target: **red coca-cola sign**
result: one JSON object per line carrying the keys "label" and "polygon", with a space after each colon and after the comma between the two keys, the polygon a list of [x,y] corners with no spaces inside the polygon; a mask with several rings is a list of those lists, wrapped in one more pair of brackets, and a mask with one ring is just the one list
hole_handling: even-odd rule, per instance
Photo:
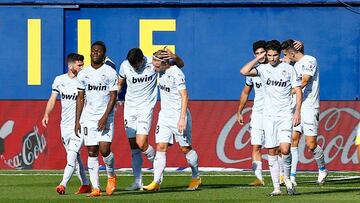
{"label": "red coca-cola sign", "polygon": [[[61,142],[59,125],[60,121],[60,105],[56,106],[51,116],[48,128],[44,129],[40,123],[47,101],[0,101],[0,169],[9,169],[13,168],[22,169],[62,169],[66,162],[66,154]],[[244,110],[245,124],[241,127],[236,120],[236,113],[239,101],[191,101],[190,106],[193,122],[193,145],[199,155],[200,167],[217,167],[251,169],[251,152],[249,123],[251,112],[251,101]],[[360,118],[360,101],[322,101],[321,107],[318,142],[323,148],[328,168],[332,170],[359,170],[358,161],[354,141]],[[123,107],[121,106],[116,110],[115,123],[115,132],[112,149],[115,154],[115,168],[131,168],[131,157],[130,148],[123,127]],[[300,140],[298,170],[317,170],[316,164],[311,154],[305,147],[305,140],[303,135]],[[167,166],[176,167],[182,167],[187,166],[186,160],[176,145],[170,148],[167,161]],[[155,109],[152,128],[149,137],[150,143],[154,146],[154,135],[159,104]],[[82,148],[82,160],[87,161],[86,149]],[[145,160],[144,167],[151,167],[151,163]],[[268,156],[263,155],[264,163]],[[261,150],[266,155],[266,149]],[[267,169],[267,162],[263,166]]]}

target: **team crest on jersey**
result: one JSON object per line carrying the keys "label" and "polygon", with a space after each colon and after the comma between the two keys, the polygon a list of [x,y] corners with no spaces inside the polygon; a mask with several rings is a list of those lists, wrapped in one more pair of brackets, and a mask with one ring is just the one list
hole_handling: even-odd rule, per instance
{"label": "team crest on jersey", "polygon": [[287,76],[287,72],[288,71],[284,70],[282,71],[282,75],[286,77]]}

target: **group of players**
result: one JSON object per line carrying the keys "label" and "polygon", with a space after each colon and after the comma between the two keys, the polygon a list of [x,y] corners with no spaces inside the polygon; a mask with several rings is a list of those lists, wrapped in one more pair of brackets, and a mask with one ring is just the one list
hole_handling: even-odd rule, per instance
{"label": "group of players", "polygon": [[[106,168],[107,178],[106,194],[112,195],[116,189],[116,175],[114,171],[114,154],[110,151],[114,133],[114,115],[117,95],[126,82],[127,86],[124,105],[124,127],[130,145],[132,156],[132,167],[135,181],[127,190],[140,190],[155,191],[159,190],[166,164],[166,154],[168,147],[172,145],[174,137],[192,170],[192,178],[188,186],[187,190],[195,190],[202,184],[198,168],[198,156],[191,144],[191,116],[188,107],[188,97],[184,75],[180,68],[184,66],[182,59],[166,48],[157,51],[150,57],[145,57],[139,48],[130,49],[125,60],[121,65],[118,75],[115,70],[115,66],[106,55],[106,45],[101,41],[97,41],[91,45],[91,64],[83,69],[84,58],[81,54],[72,53],[67,56],[68,73],[56,77],[52,86],[52,93],[48,101],[42,121],[43,126],[47,127],[49,120],[49,116],[55,105],[58,95],[60,96],[62,109],[60,126],[62,141],[67,153],[67,162],[61,183],[55,189],[60,194],[65,194],[67,184],[75,171],[81,182],[81,186],[75,194],[88,193],[88,197],[102,196],[99,181],[99,164],[98,157],[100,152]],[[156,150],[147,142],[152,120],[153,112],[157,99],[158,88],[160,92],[161,104],[155,135]],[[154,180],[148,185],[143,187],[142,174],[142,153],[146,156],[149,161],[153,162],[154,174]],[[79,153],[83,142],[88,150],[88,169],[90,182],[87,177]]]}
{"label": "group of players", "polygon": [[[251,138],[253,165],[253,169],[257,180],[250,184],[254,186],[265,185],[262,173],[262,163],[260,150],[263,147],[268,150],[268,160],[269,168],[274,189],[269,195],[274,196],[281,195],[280,182],[282,182],[286,187],[288,195],[292,195],[295,193],[296,179],[296,169],[298,161],[298,148],[299,138],[301,134],[305,135],[306,146],[310,149],[316,161],[319,171],[317,182],[323,184],[328,174],[325,164],[323,150],[317,143],[319,116],[319,68],[315,57],[304,54],[303,43],[289,39],[281,43],[277,40],[273,40],[266,42],[262,40],[258,41],[253,44],[253,50],[255,58],[249,62],[240,69],[240,73],[246,77],[246,82],[240,97],[240,102],[237,114],[238,122],[242,125],[244,124],[242,112],[249,95],[254,86],[255,91],[255,95],[250,124],[251,128]],[[281,53],[285,56],[281,61],[280,57]]]}

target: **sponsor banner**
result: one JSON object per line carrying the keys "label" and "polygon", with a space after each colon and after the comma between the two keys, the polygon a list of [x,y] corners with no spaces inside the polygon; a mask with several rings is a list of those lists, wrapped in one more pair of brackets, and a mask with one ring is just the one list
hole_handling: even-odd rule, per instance
{"label": "sponsor banner", "polygon": [[[46,129],[40,124],[47,101],[0,101],[0,169],[63,169],[66,163],[66,153],[61,141],[60,130],[60,104],[59,101],[50,116],[49,124]],[[238,124],[236,119],[237,101],[191,101],[190,105],[193,121],[193,146],[199,155],[200,167],[219,167],[247,169],[251,169],[251,152],[249,123],[251,112],[251,101],[244,110],[245,124],[242,126]],[[322,101],[321,106],[318,141],[324,150],[325,159],[330,170],[360,170],[354,141],[360,118],[360,101]],[[116,111],[115,124],[115,133],[112,148],[116,159],[115,168],[131,168],[131,153],[123,126],[123,106],[119,106]],[[316,170],[317,166],[310,152],[305,147],[305,139],[302,135],[299,146],[299,161],[298,170]],[[187,163],[176,143],[168,152],[167,167],[186,167]],[[154,135],[159,105],[156,105],[151,132],[149,136],[150,144],[154,145]],[[87,162],[87,151],[84,147],[81,151],[83,160]],[[152,167],[151,163],[145,159],[143,167]],[[264,168],[267,169],[267,156],[263,154],[264,162]],[[266,153],[265,148],[261,152]]]}

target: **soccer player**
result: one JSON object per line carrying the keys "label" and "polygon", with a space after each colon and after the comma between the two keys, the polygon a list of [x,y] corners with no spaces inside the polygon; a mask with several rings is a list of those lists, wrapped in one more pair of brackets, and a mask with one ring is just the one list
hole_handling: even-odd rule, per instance
{"label": "soccer player", "polygon": [[[253,161],[252,164],[252,168],[255,174],[256,178],[253,182],[248,185],[255,186],[260,186],[265,185],[264,180],[262,174],[262,167],[261,148],[263,144],[264,140],[264,133],[262,121],[263,104],[264,98],[264,93],[263,86],[261,80],[258,76],[254,77],[246,77],[246,82],[241,94],[239,105],[237,113],[237,119],[240,125],[244,125],[244,120],[242,115],[242,111],[248,99],[249,95],[254,86],[255,94],[254,101],[252,109],[251,120],[251,137],[252,153],[252,157]],[[262,54],[266,52],[265,50],[266,42],[267,41],[261,40],[253,43],[253,52],[255,57]],[[256,66],[267,63],[265,55],[263,58],[259,59],[258,64],[254,65]]]}
{"label": "soccer player", "polygon": [[156,145],[156,154],[153,165],[154,171],[154,178],[151,184],[143,187],[146,191],[156,191],[160,189],[161,181],[166,164],[166,155],[168,147],[173,144],[173,137],[179,143],[181,151],[183,152],[189,165],[190,165],[192,172],[192,179],[187,189],[188,190],[196,190],[201,184],[201,179],[199,175],[198,164],[198,156],[196,152],[192,147],[191,118],[190,112],[188,108],[188,96],[185,83],[185,77],[182,71],[176,66],[171,66],[168,60],[163,58],[161,55],[162,50],[160,50],[154,54],[152,62],[157,72],[159,73],[158,78],[158,86],[160,90],[161,106],[158,119],[155,136]]}
{"label": "soccer player", "polygon": [[[152,146],[148,142],[148,136],[151,125],[153,113],[153,110],[157,100],[157,90],[156,86],[157,82],[157,74],[153,66],[151,57],[145,57],[140,48],[132,48],[127,55],[127,60],[123,61],[120,67],[119,76],[119,84],[121,89],[126,81],[127,87],[124,106],[124,122],[126,134],[128,138],[132,154],[132,165],[134,177],[135,179],[132,185],[125,189],[130,190],[142,190],[143,185],[141,172],[143,159],[142,158],[142,152],[152,163],[155,156],[155,152]],[[182,59],[167,49],[164,49],[163,56],[164,57],[171,60],[180,67],[184,66]]]}
{"label": "soccer player", "polygon": [[63,145],[67,153],[67,164],[64,170],[63,178],[60,184],[56,187],[56,191],[61,195],[65,194],[65,190],[68,182],[75,170],[75,172],[81,183],[81,185],[76,194],[87,193],[91,191],[91,187],[87,178],[79,152],[83,142],[83,137],[77,137],[74,132],[75,115],[77,92],[77,81],[76,76],[83,66],[84,57],[81,54],[71,53],[67,56],[68,73],[60,75],[56,77],[52,85],[52,93],[47,103],[46,109],[42,121],[42,125],[46,128],[49,122],[49,116],[53,109],[58,95],[60,95],[61,105],[62,109],[61,116],[61,122],[60,126]]}
{"label": "soccer player", "polygon": [[[111,150],[111,146],[114,130],[114,106],[116,101],[118,86],[118,78],[115,70],[104,63],[106,48],[105,43],[98,41],[91,45],[91,65],[88,67],[83,69],[78,75],[78,96],[76,104],[76,112],[75,131],[76,135],[80,134],[84,135],[84,142],[88,149],[88,168],[93,190],[88,196],[101,196],[101,191],[99,181],[99,166],[98,155],[100,151],[104,161],[108,178],[106,189],[106,193],[109,195],[113,194],[116,188],[116,177],[114,171],[114,156]],[[86,96],[86,103],[85,100],[85,94]]]}
{"label": "soccer player", "polygon": [[294,67],[298,74],[299,78],[301,81],[301,86],[303,93],[301,112],[301,124],[293,128],[293,133],[292,137],[293,139],[291,151],[293,155],[293,158],[296,162],[293,161],[291,173],[291,181],[296,185],[295,175],[296,177],[296,167],[298,158],[297,151],[298,144],[300,135],[303,134],[305,135],[306,146],[311,150],[316,161],[319,171],[317,182],[319,184],[323,184],[328,174],[325,164],[323,149],[317,144],[318,127],[319,117],[319,109],[320,105],[319,98],[319,68],[315,57],[308,55],[304,55],[301,51],[297,51],[293,45],[294,41],[290,39],[282,43],[282,50],[285,58],[294,63]]}
{"label": "soccer player", "polygon": [[[300,87],[301,83],[297,79],[297,75],[295,69],[290,65],[280,61],[281,45],[277,40],[267,41],[266,52],[256,57],[241,68],[240,73],[246,76],[259,76],[264,86],[265,97],[264,98],[263,123],[265,135],[265,148],[267,148],[269,153],[268,157],[269,167],[274,189],[275,190],[268,195],[274,196],[282,194],[281,193],[279,181],[279,169],[277,152],[279,147],[281,152],[284,164],[284,169],[285,183],[288,195],[294,195],[294,187],[290,180],[291,157],[290,150],[291,136],[292,126],[297,126],[300,122],[300,114],[302,94]],[[292,113],[291,102],[291,94],[292,88],[297,96],[296,107],[294,114]],[[262,64],[255,68],[252,68],[266,55],[268,62],[267,64]]]}

